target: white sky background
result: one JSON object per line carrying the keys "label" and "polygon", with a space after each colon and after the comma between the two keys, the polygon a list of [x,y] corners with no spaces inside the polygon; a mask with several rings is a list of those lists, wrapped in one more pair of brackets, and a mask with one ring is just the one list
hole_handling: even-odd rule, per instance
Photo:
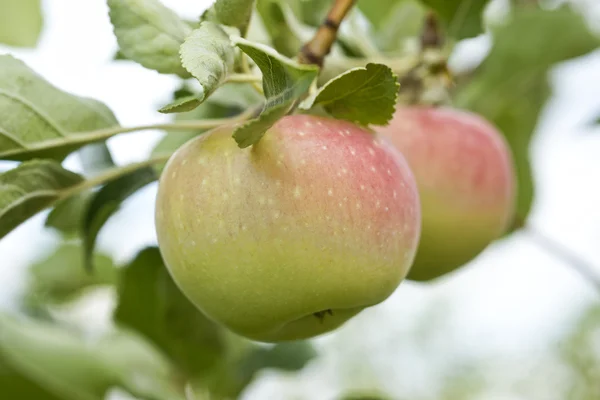
{"label": "white sky background", "polygon": [[[401,393],[410,386],[421,394],[431,388],[432,365],[443,366],[458,358],[480,357],[492,354],[525,362],[532,353],[542,352],[562,330],[568,329],[582,307],[598,300],[597,292],[569,266],[554,258],[520,233],[492,246],[474,262],[459,273],[432,286],[421,286],[407,282],[386,302],[362,314],[335,333],[317,340],[326,355],[298,378],[285,380],[268,378],[256,384],[246,397],[275,395],[286,385],[300,385],[315,391],[305,399],[331,399],[338,384],[360,387],[378,383],[392,393]],[[552,74],[555,96],[548,105],[540,122],[532,148],[537,197],[531,220],[538,228],[592,263],[600,265],[600,129],[586,126],[600,111],[600,51],[579,60],[563,65]],[[45,0],[46,27],[38,49],[25,51],[0,46],[0,53],[8,52],[18,57],[59,88],[105,102],[114,112],[123,126],[163,121],[169,118],[156,112],[169,98],[178,81],[129,62],[110,62],[116,47],[104,0]],[[155,243],[153,212],[156,185],[152,185],[132,197],[102,231],[99,242],[100,248],[112,252],[120,263],[127,261],[143,246]],[[0,306],[8,306],[23,283],[23,269],[30,261],[51,250],[58,237],[42,229],[45,213],[29,221],[0,241]],[[122,164],[145,158],[162,132],[139,132],[111,138],[109,144],[117,163]],[[162,0],[185,17],[195,18],[210,1]],[[440,325],[426,330],[423,312],[433,302],[439,303]],[[463,49],[467,57],[477,55],[486,42],[477,41]],[[428,345],[420,347],[406,337],[417,328]],[[600,17],[600,7],[596,1],[579,1],[590,8],[589,16]],[[352,372],[347,361],[353,357],[362,370]],[[79,169],[77,158],[70,157],[66,166]],[[406,371],[411,371],[411,379],[399,379]]]}

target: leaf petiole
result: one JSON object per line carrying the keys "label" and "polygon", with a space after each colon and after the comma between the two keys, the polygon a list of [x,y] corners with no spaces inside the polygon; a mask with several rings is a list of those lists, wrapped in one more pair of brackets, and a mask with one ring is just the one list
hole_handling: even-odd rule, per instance
{"label": "leaf petiole", "polygon": [[[242,53],[241,58],[241,66],[242,70],[244,73],[244,75],[254,75],[251,70],[248,59],[248,56],[244,53]],[[257,82],[252,82],[252,86],[259,94],[264,95],[264,92],[262,86]]]}
{"label": "leaf petiole", "polygon": [[185,131],[194,131],[202,129],[211,129],[226,124],[242,122],[252,117],[255,110],[250,109],[245,112],[231,118],[211,119],[183,121],[168,123],[151,124],[128,127],[118,126],[91,131],[76,133],[71,134],[65,137],[47,140],[29,145],[25,148],[12,149],[5,151],[0,151],[0,158],[6,158],[17,155],[69,146],[83,145],[103,141],[119,134],[146,130]]}
{"label": "leaf petiole", "polygon": [[172,153],[162,153],[143,161],[113,168],[106,171],[69,188],[62,193],[59,200],[65,199],[85,190],[93,188],[106,182],[110,181],[139,169],[163,162],[165,162],[171,157]]}
{"label": "leaf petiole", "polygon": [[240,74],[232,74],[225,78],[224,83],[223,81],[224,84],[229,83],[257,83],[262,82],[262,77],[251,73],[242,73]]}

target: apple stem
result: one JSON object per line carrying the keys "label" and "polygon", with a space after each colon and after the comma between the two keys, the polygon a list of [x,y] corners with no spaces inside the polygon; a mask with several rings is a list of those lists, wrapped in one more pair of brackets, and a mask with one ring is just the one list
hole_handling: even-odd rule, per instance
{"label": "apple stem", "polygon": [[304,64],[315,64],[321,67],[325,58],[329,53],[333,44],[336,40],[339,27],[350,10],[355,4],[356,0],[335,0],[325,19],[316,32],[312,39],[302,47],[298,56],[298,60]]}
{"label": "apple stem", "polygon": [[399,102],[406,104],[425,104],[431,106],[436,106],[452,103],[448,92],[454,79],[448,67],[447,58],[444,52],[445,41],[439,21],[436,14],[430,10],[425,17],[420,36],[420,50],[413,68],[400,75]]}
{"label": "apple stem", "polygon": [[572,250],[557,242],[530,225],[527,225],[522,228],[534,242],[549,253],[564,261],[571,266],[584,278],[594,286],[600,293],[600,273],[598,273],[598,269],[574,253]]}

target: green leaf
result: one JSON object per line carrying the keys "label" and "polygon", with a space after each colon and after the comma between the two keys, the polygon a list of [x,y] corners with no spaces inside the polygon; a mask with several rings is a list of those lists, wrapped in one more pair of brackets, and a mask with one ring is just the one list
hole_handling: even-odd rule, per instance
{"label": "green leaf", "polygon": [[[0,175],[0,239],[20,224],[37,213],[59,201],[78,194],[97,185],[115,180],[122,176],[146,167],[151,167],[155,164],[163,162],[170,156],[161,154],[138,163],[113,168],[94,178],[86,181],[79,175],[65,169],[57,162],[50,160],[33,160],[22,163],[17,167]],[[101,220],[101,216],[94,216],[95,225]],[[101,207],[101,212],[110,215],[108,209]],[[90,227],[90,232],[94,230],[96,225]]]}
{"label": "green leaf", "polygon": [[288,57],[294,57],[300,50],[303,42],[295,34],[290,27],[284,13],[282,0],[258,0],[257,5],[257,10],[261,18],[265,28],[269,35],[273,46],[280,53]]}
{"label": "green leaf", "polygon": [[105,369],[110,372],[112,376],[116,378],[116,385],[121,387],[134,396],[146,400],[186,400],[183,391],[183,385],[181,373],[154,345],[137,333],[127,330],[120,329],[101,338],[96,347],[95,352]]}
{"label": "green leaf", "polygon": [[137,62],[146,68],[155,70],[165,74],[175,74],[186,79],[190,76],[187,70],[182,66],[179,54],[180,47],[192,30],[189,24],[157,0],[107,0],[110,18],[120,50],[124,57]]}
{"label": "green leaf", "polygon": [[263,90],[267,100],[266,108],[280,104],[285,104],[296,100],[308,90],[308,88],[318,74],[319,68],[312,65],[303,65],[283,56],[267,46],[257,43],[251,42],[242,38],[233,38],[234,43],[253,59],[263,74]]}
{"label": "green leaf", "polygon": [[217,20],[222,24],[235,27],[239,29],[243,37],[247,29],[252,13],[255,0],[217,0],[213,6]]}
{"label": "green leaf", "polygon": [[0,239],[20,224],[60,199],[68,191],[83,181],[81,176],[65,169],[57,162],[50,160],[32,160],[23,163],[16,167],[0,175]]}
{"label": "green leaf", "polygon": [[278,104],[262,112],[260,116],[243,124],[235,130],[234,137],[240,148],[246,148],[258,142],[264,135],[268,129],[289,112],[290,108],[290,104]]}
{"label": "green leaf", "polygon": [[438,0],[420,0],[426,5],[432,8],[437,14],[444,24],[449,35],[457,40],[477,36],[483,32],[483,11],[490,0],[462,0],[458,1]]}
{"label": "green leaf", "polygon": [[51,228],[55,229],[65,236],[70,237],[76,236],[80,234],[83,217],[89,203],[92,193],[90,192],[83,192],[60,201],[53,208],[48,215],[45,222],[45,226]]}
{"label": "green leaf", "polygon": [[196,95],[191,95],[186,97],[180,98],[164,106],[160,109],[158,111],[165,114],[172,113],[177,113],[190,111],[198,107],[203,101]]}
{"label": "green leaf", "polygon": [[181,47],[181,60],[184,66],[198,81],[203,90],[197,97],[197,106],[203,101],[222,84],[234,65],[234,49],[227,33],[218,25],[209,21],[203,21],[198,29],[194,30]]}
{"label": "green leaf", "polygon": [[120,330],[92,340],[81,333],[49,322],[42,322],[27,318],[0,314],[0,359],[4,365],[63,400],[104,400],[108,388],[121,387],[132,394],[150,400],[161,400],[165,399],[182,400],[183,396],[174,384],[175,378],[172,366],[151,346],[136,335]]}
{"label": "green leaf", "polygon": [[[518,187],[517,215],[520,220],[527,218],[533,199],[534,191],[529,153],[530,142],[541,112],[551,92],[548,80],[548,73],[551,67],[557,63],[584,55],[600,46],[600,39],[589,32],[582,16],[565,6],[554,10],[523,10],[517,13],[505,24],[497,27],[493,34],[494,42],[489,54],[470,81],[458,88],[455,98],[455,105],[478,113],[492,122],[503,132],[511,148],[517,168]],[[561,35],[554,35],[559,30]],[[554,40],[547,40],[550,35]]]}
{"label": "green leaf", "polygon": [[204,316],[182,293],[173,281],[163,263],[159,250],[155,248],[147,248],[140,252],[132,263],[123,270],[119,290],[119,301],[115,314],[116,321],[120,324],[136,330],[144,335],[166,354],[186,372],[195,376],[211,367],[218,361],[224,346],[218,327]]}
{"label": "green leaf", "polygon": [[137,191],[150,183],[155,181],[158,177],[155,171],[152,167],[144,167],[121,176],[107,183],[94,194],[90,201],[85,213],[85,217],[83,221],[82,232],[86,270],[90,271],[93,269],[92,258],[97,237],[101,229],[108,220],[119,208],[121,203]]}
{"label": "green leaf", "polygon": [[316,105],[320,105],[335,118],[343,119],[366,126],[370,124],[385,125],[392,119],[395,109],[399,86],[397,79],[392,70],[387,65],[370,63],[363,67],[351,69],[327,82],[315,95],[308,98],[300,107],[307,110]]}
{"label": "green leaf", "polygon": [[234,137],[239,146],[243,148],[257,143],[267,130],[279,119],[289,112],[294,105],[308,90],[311,84],[317,77],[319,68],[312,65],[302,65],[278,53],[268,46],[251,42],[242,38],[233,38],[234,43],[253,59],[262,72],[263,76],[263,89],[267,102],[260,116],[242,125],[234,131]]}
{"label": "green leaf", "polygon": [[116,284],[118,272],[110,258],[103,254],[94,255],[94,262],[95,268],[93,273],[89,273],[84,270],[81,243],[65,242],[60,245],[53,253],[29,267],[29,275],[24,302],[31,307],[36,307],[48,304],[57,304],[72,300],[84,289],[95,286]]}
{"label": "green leaf", "polygon": [[117,126],[118,123],[113,113],[103,104],[91,99],[77,96],[62,91],[50,84],[21,61],[9,55],[0,55],[0,128],[0,159],[21,160],[35,157],[61,160],[69,153],[84,145],[99,139],[76,133]]}
{"label": "green leaf", "polygon": [[0,0],[0,42],[10,46],[30,48],[36,47],[43,27],[43,17],[40,0]]}
{"label": "green leaf", "polygon": [[[232,96],[223,99],[223,104],[217,103],[215,100],[221,90],[227,88],[232,85],[226,85],[219,88],[208,100],[192,111],[178,113],[175,117],[175,121],[182,121],[195,120],[223,118],[232,116],[240,112],[241,110],[233,106],[235,103],[243,100],[243,96],[236,93],[227,92]],[[152,151],[152,155],[165,154],[173,153],[181,146],[194,137],[195,137],[207,131],[200,129],[196,131],[172,131],[161,139]],[[155,168],[158,173],[163,169],[164,163],[156,164]],[[227,105],[231,102],[233,105]]]}

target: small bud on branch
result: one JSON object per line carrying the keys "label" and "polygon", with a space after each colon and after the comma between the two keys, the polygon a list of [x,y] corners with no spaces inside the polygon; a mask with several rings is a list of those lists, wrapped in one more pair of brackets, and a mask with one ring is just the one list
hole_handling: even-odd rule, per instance
{"label": "small bud on branch", "polygon": [[303,46],[298,56],[299,61],[304,64],[315,64],[322,67],[325,56],[330,52],[332,46],[336,39],[338,30],[343,20],[357,0],[335,0],[333,5],[328,13],[326,18],[320,26],[312,39]]}

